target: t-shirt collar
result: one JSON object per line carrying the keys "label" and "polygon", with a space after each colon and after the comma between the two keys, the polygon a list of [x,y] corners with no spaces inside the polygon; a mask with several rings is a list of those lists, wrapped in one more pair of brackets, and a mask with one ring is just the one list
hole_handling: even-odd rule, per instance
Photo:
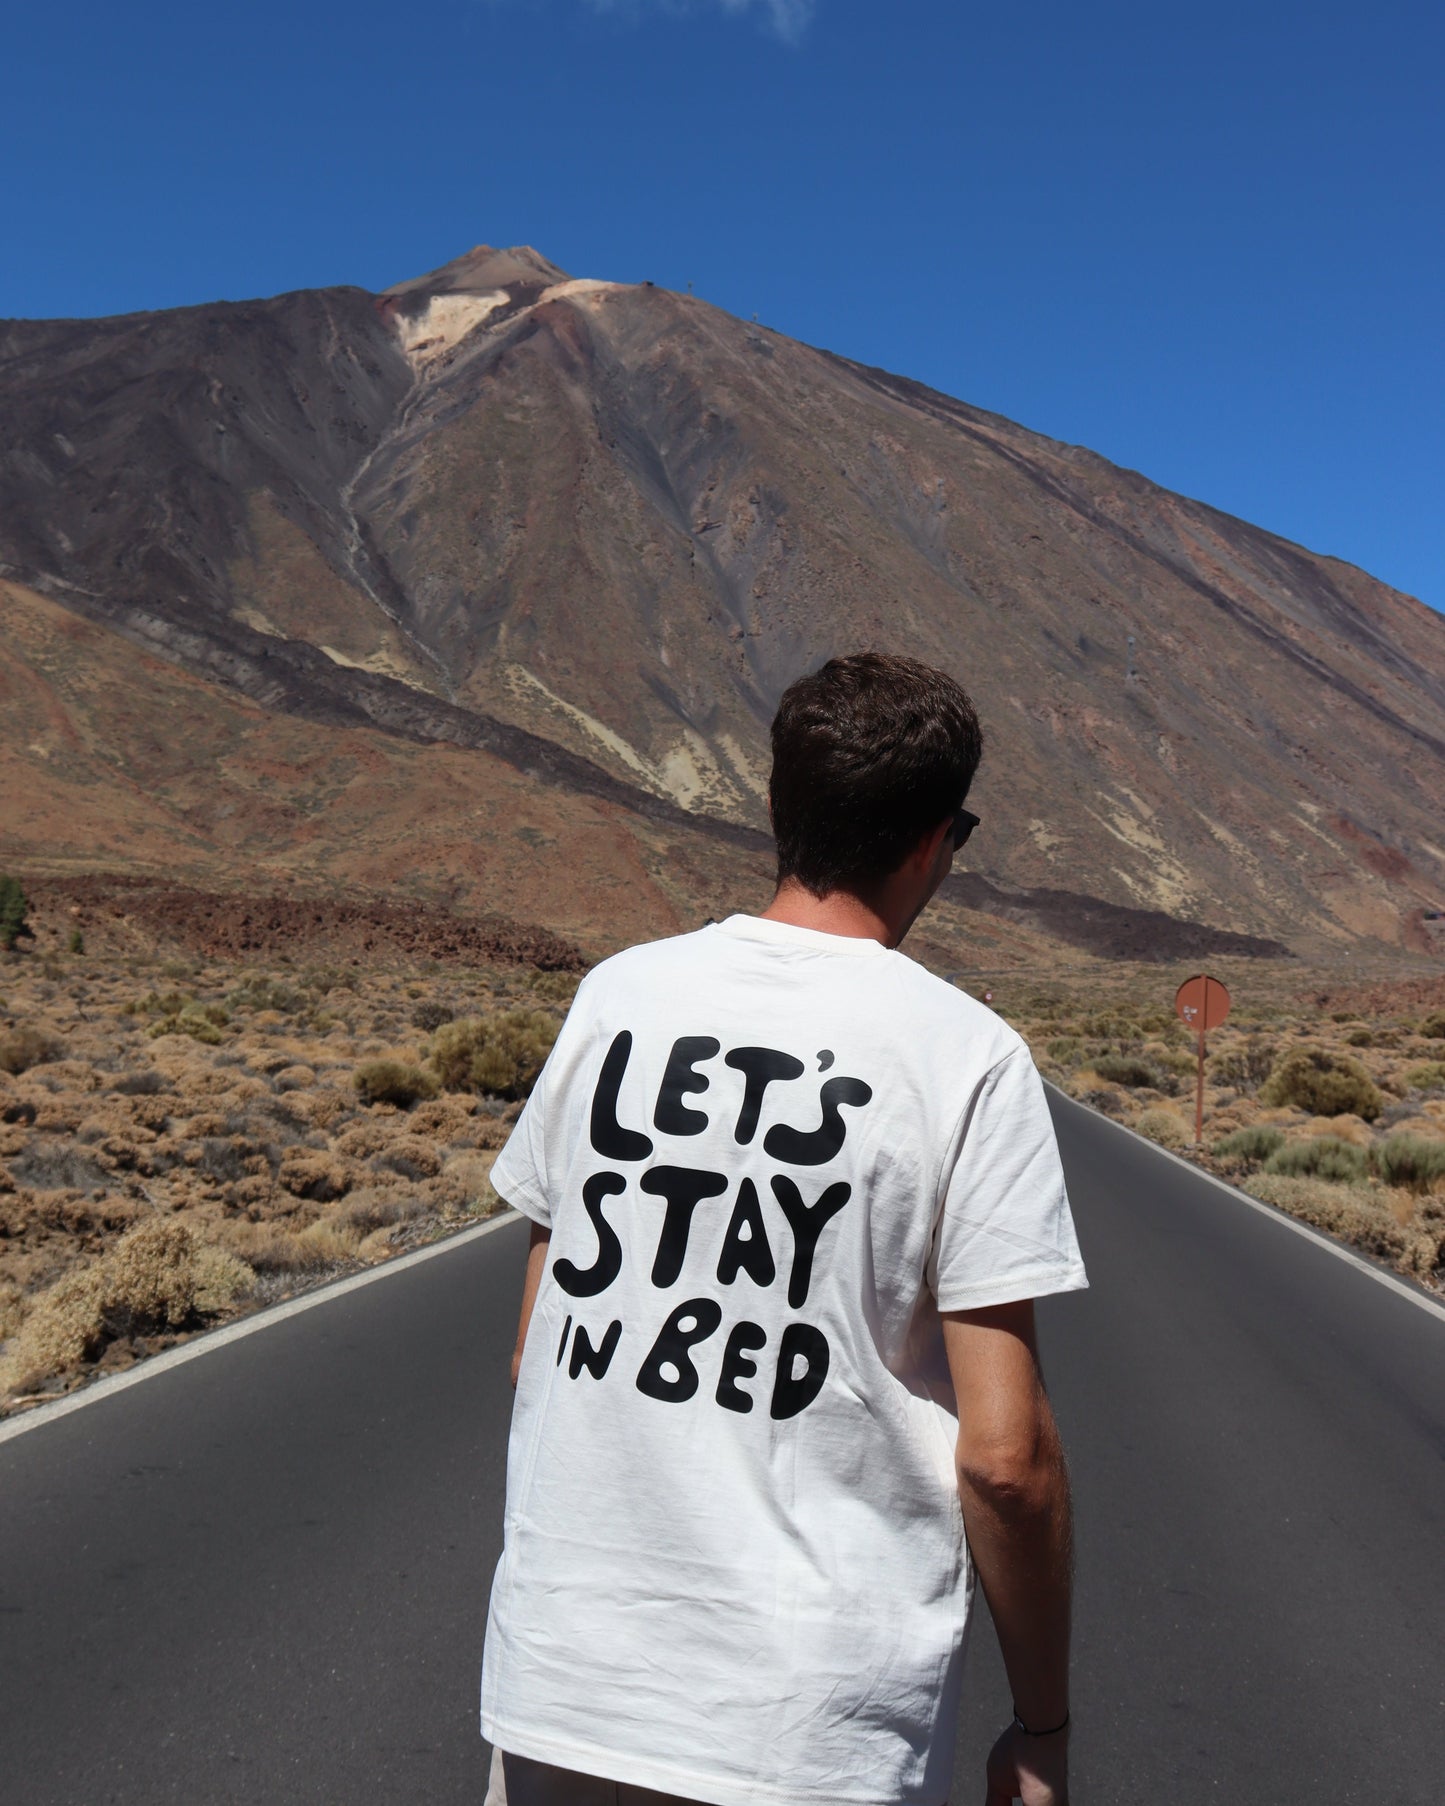
{"label": "t-shirt collar", "polygon": [[890,950],[875,939],[842,935],[742,913],[736,913],[714,925],[719,931],[737,938],[805,948],[817,951],[854,956],[886,955]]}

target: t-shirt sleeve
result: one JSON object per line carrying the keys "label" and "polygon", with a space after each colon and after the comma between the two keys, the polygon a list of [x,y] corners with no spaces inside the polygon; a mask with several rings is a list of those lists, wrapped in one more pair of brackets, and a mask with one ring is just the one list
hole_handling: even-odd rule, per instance
{"label": "t-shirt sleeve", "polygon": [[1041,1080],[1026,1046],[1021,1043],[989,1070],[965,1107],[945,1157],[939,1185],[940,1205],[927,1275],[940,1311],[967,1310],[1086,1287],[1088,1282],[1075,1235],[1056,1139]]}
{"label": "t-shirt sleeve", "polygon": [[548,1194],[546,1148],[550,1057],[542,1070],[507,1141],[493,1165],[490,1176],[492,1187],[504,1201],[541,1225],[551,1227],[552,1209]]}

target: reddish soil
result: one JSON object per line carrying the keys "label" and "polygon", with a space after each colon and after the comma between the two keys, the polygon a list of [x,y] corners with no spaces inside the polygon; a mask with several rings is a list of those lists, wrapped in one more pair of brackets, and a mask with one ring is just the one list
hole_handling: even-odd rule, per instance
{"label": "reddish soil", "polygon": [[95,876],[25,881],[36,914],[68,916],[83,933],[110,923],[126,923],[155,939],[213,959],[257,958],[308,952],[373,964],[389,956],[475,965],[500,963],[530,966],[545,971],[582,972],[589,963],[578,947],[545,929],[493,915],[463,915],[416,903],[211,893],[135,877]]}

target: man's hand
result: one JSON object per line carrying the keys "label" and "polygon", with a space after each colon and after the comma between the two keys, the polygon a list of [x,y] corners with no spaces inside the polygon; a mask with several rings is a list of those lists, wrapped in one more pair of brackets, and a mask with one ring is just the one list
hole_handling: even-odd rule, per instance
{"label": "man's hand", "polygon": [[1010,1806],[1017,1799],[1025,1806],[1068,1806],[1067,1763],[1068,1729],[1043,1737],[1028,1737],[1011,1724],[998,1739],[989,1756],[986,1773],[988,1789],[985,1806]]}

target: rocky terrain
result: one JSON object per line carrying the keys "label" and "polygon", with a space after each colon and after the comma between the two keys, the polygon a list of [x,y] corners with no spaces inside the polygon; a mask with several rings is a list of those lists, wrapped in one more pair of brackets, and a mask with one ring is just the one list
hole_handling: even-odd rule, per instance
{"label": "rocky terrain", "polygon": [[905,379],[852,364],[653,286],[572,279],[534,252],[478,250],[381,296],[340,288],[101,321],[0,322],[0,613],[11,657],[0,671],[0,859],[35,876],[103,870],[165,876],[217,893],[259,876],[269,892],[389,895],[541,924],[595,950],[717,910],[718,896],[765,881],[766,724],[785,682],[832,651],[872,643],[940,661],[975,691],[989,736],[963,910],[1139,958],[1235,946],[1231,933],[1315,959],[1370,946],[1437,960],[1445,950],[1445,620],[1366,575]]}

